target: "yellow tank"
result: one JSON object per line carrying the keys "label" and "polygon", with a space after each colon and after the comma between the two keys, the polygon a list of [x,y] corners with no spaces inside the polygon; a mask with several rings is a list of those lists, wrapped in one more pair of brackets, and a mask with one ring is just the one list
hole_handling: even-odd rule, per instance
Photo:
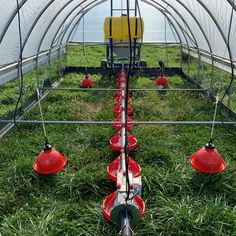
{"label": "yellow tank", "polygon": [[[111,38],[116,41],[127,41],[129,40],[128,33],[128,29],[127,16],[121,16],[119,17],[106,17],[104,23],[104,31],[105,39],[111,39]],[[142,18],[138,17],[130,17],[131,37],[132,40],[137,39],[141,39],[143,34],[144,26]],[[111,28],[110,30],[110,26],[111,24]]]}

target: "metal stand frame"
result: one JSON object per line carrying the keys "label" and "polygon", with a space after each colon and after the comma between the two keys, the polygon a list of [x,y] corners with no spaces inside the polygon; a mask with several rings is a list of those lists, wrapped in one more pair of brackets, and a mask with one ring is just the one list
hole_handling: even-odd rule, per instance
{"label": "metal stand frame", "polygon": [[[118,51],[125,48],[129,51],[129,43],[123,42],[117,42],[113,40],[112,35],[112,18],[114,15],[114,11],[120,11],[122,15],[123,9],[114,8],[113,4],[113,0],[110,0],[110,17],[111,15],[110,22],[110,38],[106,45],[106,49],[107,67],[110,68],[120,68],[123,63],[125,67],[128,65],[128,58],[123,57],[121,58],[118,56],[114,56],[115,52],[120,52]],[[141,47],[141,43],[136,40],[138,39],[134,39],[132,43],[132,49],[134,53],[132,60],[132,67],[135,68],[139,68],[140,55]],[[138,0],[135,0],[135,2],[134,9],[129,9],[130,11],[134,11],[134,15],[136,18],[138,10],[137,1]],[[136,32],[137,30],[137,20],[136,22]],[[127,59],[127,63],[124,64],[124,60],[125,62]]]}

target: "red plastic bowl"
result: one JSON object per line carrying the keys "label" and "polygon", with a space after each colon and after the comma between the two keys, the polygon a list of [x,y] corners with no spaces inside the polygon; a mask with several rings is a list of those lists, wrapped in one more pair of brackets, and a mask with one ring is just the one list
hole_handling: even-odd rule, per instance
{"label": "red plastic bowl", "polygon": [[[117,115],[117,116],[120,115],[121,111],[121,107],[118,105],[119,106],[115,106],[113,109],[113,113]],[[133,108],[132,107],[128,105],[128,115],[131,115],[133,111]]]}
{"label": "red plastic bowl", "polygon": [[[133,122],[133,121],[129,116],[128,119],[128,131],[136,125],[132,124],[129,124],[129,122]],[[111,126],[115,129],[116,129],[120,130],[122,125],[120,124],[114,124]],[[112,121],[114,122],[121,122],[121,115],[117,115],[119,116],[117,118]]]}
{"label": "red plastic bowl", "polygon": [[33,166],[34,170],[40,174],[46,175],[47,174],[53,174],[58,172],[65,167],[67,160],[65,156],[64,156],[54,148],[50,148],[52,149],[45,150],[40,153],[37,158],[33,164]]}
{"label": "red plastic bowl", "polygon": [[[105,198],[102,205],[103,213],[104,217],[107,221],[111,222],[111,219],[110,214],[112,210],[114,207],[114,203],[116,199],[116,191],[112,193]],[[140,217],[142,220],[144,215],[145,209],[145,203],[137,194],[134,198],[134,199],[136,203],[138,208],[139,208]]]}
{"label": "red plastic bowl", "polygon": [[[119,156],[109,164],[107,168],[107,174],[110,179],[115,182],[117,181],[117,171],[119,171],[120,167],[121,156]],[[140,176],[141,170],[141,168],[139,164],[131,158],[129,158],[129,172],[132,173],[132,174],[134,178]]]}
{"label": "red plastic bowl", "polygon": [[[120,152],[121,150],[121,135],[119,131],[117,134],[113,136],[110,140],[110,146],[113,150],[118,151]],[[134,150],[137,146],[138,141],[137,140],[135,137],[128,133],[128,143],[129,151],[130,151]]]}
{"label": "red plastic bowl", "polygon": [[81,88],[90,88],[94,87],[94,82],[91,78],[91,76],[90,78],[87,74],[81,82],[80,85]]}
{"label": "red plastic bowl", "polygon": [[[118,96],[114,98],[114,102],[118,104],[116,105],[120,105],[122,100],[122,96]],[[131,101],[131,97],[128,97],[128,103],[132,102]]]}
{"label": "red plastic bowl", "polygon": [[220,153],[215,149],[208,148],[204,147],[205,148],[200,149],[195,153],[191,155],[190,159],[190,163],[194,169],[200,172],[208,174],[216,174],[224,171],[226,167],[226,163],[225,162],[221,157]]}
{"label": "red plastic bowl", "polygon": [[169,83],[165,76],[162,76],[162,75],[158,77],[157,78],[155,81],[155,85],[160,86],[164,86],[164,87],[168,86]]}
{"label": "red plastic bowl", "polygon": [[113,210],[115,199],[116,201],[116,191],[112,193],[105,198],[102,204],[103,213],[104,217],[107,221],[111,222],[111,219],[110,215],[112,208]]}

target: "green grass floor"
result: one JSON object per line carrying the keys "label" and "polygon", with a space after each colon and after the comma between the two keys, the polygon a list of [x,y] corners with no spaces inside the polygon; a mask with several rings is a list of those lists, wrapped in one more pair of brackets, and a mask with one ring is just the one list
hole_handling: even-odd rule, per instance
{"label": "green grass floor", "polygon": [[[53,236],[57,235],[84,236],[100,236],[118,235],[119,230],[103,219],[101,205],[104,198],[116,189],[115,184],[108,179],[105,172],[107,165],[119,154],[110,149],[108,144],[110,139],[116,132],[111,126],[87,125],[46,125],[49,140],[55,148],[67,156],[68,160],[66,168],[56,175],[41,176],[33,171],[32,164],[42,148],[44,142],[41,125],[19,125],[0,142],[0,236]],[[138,139],[138,148],[130,155],[142,166],[143,198],[147,207],[144,219],[134,230],[136,236],[179,235],[210,235],[229,236],[236,235],[236,138],[228,135],[227,131],[221,126],[215,126],[215,145],[224,158],[228,165],[224,173],[211,176],[197,173],[190,167],[188,159],[191,154],[203,146],[208,140],[212,127],[195,125],[175,126],[168,125],[146,126],[135,126],[130,132]],[[203,94],[184,92],[167,92],[166,94],[154,92],[137,92],[132,95],[133,118],[135,121],[184,120],[211,120],[213,116],[214,106]],[[101,120],[110,121],[115,118],[112,109],[115,105],[113,101],[114,92],[79,92],[51,91],[42,104],[45,120]],[[115,87],[116,78],[110,78],[105,76],[93,75],[95,82],[95,87]],[[131,88],[154,88],[153,79],[141,78],[131,78]],[[78,87],[83,75],[68,74],[60,87]],[[192,85],[175,76],[169,78],[171,88],[192,88]],[[26,119],[40,119],[38,106],[25,116]],[[235,127],[230,130],[235,133]]]}

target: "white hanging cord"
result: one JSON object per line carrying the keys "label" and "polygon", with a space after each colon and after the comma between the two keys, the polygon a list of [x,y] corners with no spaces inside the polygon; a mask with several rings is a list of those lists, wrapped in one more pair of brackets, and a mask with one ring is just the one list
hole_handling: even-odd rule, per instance
{"label": "white hanging cord", "polygon": [[219,99],[219,96],[216,96],[215,109],[213,119],[212,127],[211,131],[211,135],[210,138],[213,139],[213,135],[214,131],[215,123],[217,111]]}
{"label": "white hanging cord", "polygon": [[[218,91],[217,91],[215,99],[216,99],[215,104],[215,108],[213,117],[213,121],[211,131],[210,139],[212,140],[214,139],[213,137],[215,125],[215,123],[217,112],[219,100],[219,96],[221,88],[222,81],[222,77],[220,73],[219,82]],[[221,72],[222,74],[222,71]]]}
{"label": "white hanging cord", "polygon": [[41,104],[41,100],[39,92],[39,90],[36,86],[37,100],[38,98],[38,104],[40,112],[41,119],[42,123],[42,125],[44,136],[46,142],[48,142],[47,134],[45,126],[44,117]]}

